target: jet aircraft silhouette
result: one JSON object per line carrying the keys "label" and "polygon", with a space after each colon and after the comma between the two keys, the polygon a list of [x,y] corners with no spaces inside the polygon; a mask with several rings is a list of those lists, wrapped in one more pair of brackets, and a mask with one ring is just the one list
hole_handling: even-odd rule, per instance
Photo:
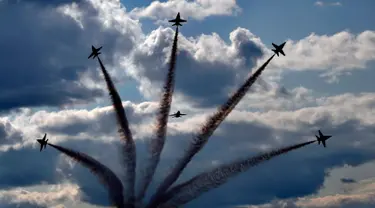
{"label": "jet aircraft silhouette", "polygon": [[171,26],[181,26],[183,25],[179,23],[186,22],[188,21],[180,18],[180,14],[179,11],[175,19],[169,20],[169,22],[173,22],[174,24]]}
{"label": "jet aircraft silhouette", "polygon": [[272,49],[272,52],[273,50],[278,57],[280,52],[284,57],[285,55],[285,54],[282,49],[283,49],[283,48],[286,43],[286,42],[283,43],[279,46],[273,43],[272,44],[275,48],[276,49]]}
{"label": "jet aircraft silhouette", "polygon": [[43,138],[44,139],[37,139],[37,140],[40,144],[41,145],[40,149],[40,153],[42,150],[44,146],[44,150],[45,149],[47,145],[48,139],[46,139],[47,134],[45,134]]}
{"label": "jet aircraft silhouette", "polygon": [[177,118],[182,116],[187,114],[184,114],[179,111],[178,110],[175,114],[169,115],[174,117]]}
{"label": "jet aircraft silhouette", "polygon": [[319,136],[315,135],[317,139],[319,145],[321,141],[321,143],[322,143],[325,148],[326,146],[326,145],[325,141],[329,139],[329,138],[333,136],[329,135],[323,135],[321,131],[319,129]]}
{"label": "jet aircraft silhouette", "polygon": [[93,45],[92,48],[92,52],[88,58],[89,60],[92,56],[94,60],[100,53],[101,55],[101,52],[99,52],[102,47],[102,46],[96,49]]}

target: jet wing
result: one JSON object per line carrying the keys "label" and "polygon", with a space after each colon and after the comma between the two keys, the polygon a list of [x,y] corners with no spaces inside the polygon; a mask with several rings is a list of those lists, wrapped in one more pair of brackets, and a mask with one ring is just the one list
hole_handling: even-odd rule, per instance
{"label": "jet wing", "polygon": [[285,56],[285,52],[284,54],[283,50],[278,51],[283,55]]}
{"label": "jet wing", "polygon": [[283,48],[286,43],[287,42],[285,42],[281,44],[280,47]]}
{"label": "jet wing", "polygon": [[275,48],[279,48],[278,47],[276,44],[272,43],[272,44]]}
{"label": "jet wing", "polygon": [[325,140],[322,140],[322,143],[325,148],[326,146]]}
{"label": "jet wing", "polygon": [[92,57],[94,54],[95,53],[91,53],[89,57],[88,58],[88,59]]}
{"label": "jet wing", "polygon": [[176,19],[171,19],[173,20],[169,20],[169,22],[176,22]]}
{"label": "jet wing", "polygon": [[42,143],[40,146],[40,153],[42,151],[43,147]]}
{"label": "jet wing", "polygon": [[46,138],[46,134],[47,136],[46,132],[43,138],[44,141]]}
{"label": "jet wing", "polygon": [[180,18],[179,22],[187,22],[187,20],[181,19]]}
{"label": "jet wing", "polygon": [[319,129],[318,132],[319,130],[319,135],[321,138],[324,137],[321,131]]}

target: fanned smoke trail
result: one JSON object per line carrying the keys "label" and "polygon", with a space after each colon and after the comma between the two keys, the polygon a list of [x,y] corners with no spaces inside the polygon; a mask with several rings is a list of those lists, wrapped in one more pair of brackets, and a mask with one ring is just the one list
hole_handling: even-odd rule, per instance
{"label": "fanned smoke trail", "polygon": [[120,180],[110,169],[93,158],[83,153],[75,151],[56,145],[48,143],[48,145],[56,149],[61,152],[70,157],[82,165],[86,167],[99,178],[100,182],[104,184],[109,192],[110,199],[114,206],[118,208],[125,208],[124,203],[123,192],[123,188],[122,184]]}
{"label": "fanned smoke trail", "polygon": [[158,188],[154,196],[152,197],[149,208],[150,208],[155,206],[154,202],[158,200],[157,198],[161,196],[177,179],[183,170],[191,160],[195,154],[199,152],[207,142],[209,138],[220,124],[235,107],[239,102],[245,95],[249,89],[260,75],[275,55],[272,55],[254,74],[249,77],[246,81],[227,101],[227,102],[220,107],[215,114],[210,117],[202,127],[200,131],[196,137],[195,137],[185,153],[182,158],[178,160],[175,166]]}
{"label": "fanned smoke trail", "polygon": [[135,144],[129,126],[125,111],[123,107],[121,99],[111,79],[100,58],[98,56],[98,60],[107,85],[107,86],[116,115],[117,122],[119,126],[119,130],[118,131],[120,135],[122,144],[123,144],[122,148],[123,157],[122,159],[125,170],[126,168],[125,174],[124,185],[126,195],[125,196],[125,203],[126,207],[130,207],[130,208],[134,207],[134,200],[135,202],[134,195],[135,178],[136,160],[136,153]]}
{"label": "fanned smoke trail", "polygon": [[160,207],[178,207],[183,205],[196,198],[202,194],[210,190],[218,187],[226,182],[230,178],[240,173],[248,170],[248,169],[268,160],[272,159],[274,157],[281,155],[310,144],[316,142],[315,140],[286,147],[276,150],[243,160],[239,160],[229,164],[222,165],[218,167],[211,171],[206,172],[198,175],[189,180],[170,189],[161,199],[160,203],[167,202]]}
{"label": "fanned smoke trail", "polygon": [[174,90],[175,74],[175,65],[177,56],[178,30],[177,26],[175,33],[170,59],[170,62],[168,72],[163,88],[164,90],[159,105],[159,111],[157,115],[156,134],[155,138],[152,138],[150,142],[150,157],[144,173],[143,180],[141,180],[140,191],[137,197],[137,201],[142,200],[149,185],[152,180],[154,174],[158,164],[160,160],[160,156],[164,146],[166,135],[167,130],[167,126],[172,98]]}

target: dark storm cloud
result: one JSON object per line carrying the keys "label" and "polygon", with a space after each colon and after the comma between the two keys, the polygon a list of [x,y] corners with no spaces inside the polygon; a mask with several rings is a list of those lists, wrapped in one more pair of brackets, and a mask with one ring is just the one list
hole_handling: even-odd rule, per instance
{"label": "dark storm cloud", "polygon": [[[83,30],[74,19],[59,12],[55,8],[45,7],[42,1],[26,1],[28,2],[10,3],[3,2],[0,6],[0,25],[2,29],[0,35],[1,55],[0,76],[0,112],[21,107],[50,106],[59,106],[75,102],[88,102],[103,94],[101,89],[87,87],[80,82],[80,77],[89,70],[94,71],[93,67],[97,67],[94,62],[87,60],[91,45],[99,42],[104,45],[103,53],[107,54],[106,59],[111,66],[114,60],[112,56],[116,50],[121,49],[125,55],[131,49],[134,43],[131,30],[126,36],[113,28],[103,28],[96,18],[99,12],[88,2],[81,2],[78,8],[84,8],[82,19]],[[92,79],[103,79],[98,75],[88,71]],[[55,1],[60,3],[64,1]]]}

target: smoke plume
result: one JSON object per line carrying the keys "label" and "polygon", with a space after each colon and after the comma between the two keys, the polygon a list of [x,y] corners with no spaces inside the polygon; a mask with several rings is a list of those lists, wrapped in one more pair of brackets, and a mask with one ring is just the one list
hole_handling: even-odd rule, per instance
{"label": "smoke plume", "polygon": [[315,142],[317,141],[315,140],[286,147],[279,149],[253,157],[236,161],[229,164],[222,165],[218,167],[211,171],[206,172],[198,175],[187,181],[172,188],[164,195],[159,203],[166,202],[163,207],[177,207],[187,203],[192,200],[198,197],[204,193],[218,187],[226,182],[229,178],[233,177],[242,172],[246,171],[250,168],[255,166],[261,163],[269,160],[275,157],[289,152],[300,148]]}
{"label": "smoke plume", "polygon": [[207,142],[209,138],[220,124],[235,107],[239,102],[245,95],[249,89],[254,83],[272,59],[273,59],[274,55],[273,55],[258,69],[257,69],[255,73],[249,77],[243,85],[228,99],[226,103],[221,106],[214,115],[211,116],[201,128],[199,132],[195,137],[185,153],[182,158],[177,161],[177,163],[172,170],[158,188],[156,194],[152,197],[150,207],[155,205],[152,203],[155,202],[159,196],[167,190],[177,179],[181,173],[187,165],[191,160],[195,154],[199,152]]}
{"label": "smoke plume", "polygon": [[68,156],[89,169],[92,173],[96,175],[102,184],[104,184],[109,192],[110,199],[113,205],[119,208],[125,208],[124,203],[123,191],[123,187],[120,179],[106,166],[102,164],[93,158],[83,153],[75,151],[56,145],[48,143],[48,145],[54,148]]}
{"label": "smoke plume", "polygon": [[155,138],[152,138],[150,142],[150,157],[144,173],[143,180],[141,180],[140,191],[137,200],[142,200],[149,185],[152,180],[154,174],[157,166],[160,160],[160,156],[164,146],[166,136],[168,119],[174,90],[175,74],[175,66],[177,55],[178,32],[178,28],[177,26],[175,33],[170,59],[170,63],[167,76],[163,88],[163,92],[162,97],[159,104],[159,110],[157,116],[157,122],[156,127]]}
{"label": "smoke plume", "polygon": [[118,132],[119,132],[122,144],[122,151],[123,155],[122,160],[125,169],[125,177],[124,181],[126,197],[125,200],[125,204],[129,207],[134,207],[134,188],[135,184],[136,154],[136,149],[134,141],[132,137],[132,133],[131,133],[125,111],[123,107],[121,99],[111,79],[100,58],[98,56],[98,59],[102,72],[104,76],[111,99],[115,112],[117,121],[119,128]]}

